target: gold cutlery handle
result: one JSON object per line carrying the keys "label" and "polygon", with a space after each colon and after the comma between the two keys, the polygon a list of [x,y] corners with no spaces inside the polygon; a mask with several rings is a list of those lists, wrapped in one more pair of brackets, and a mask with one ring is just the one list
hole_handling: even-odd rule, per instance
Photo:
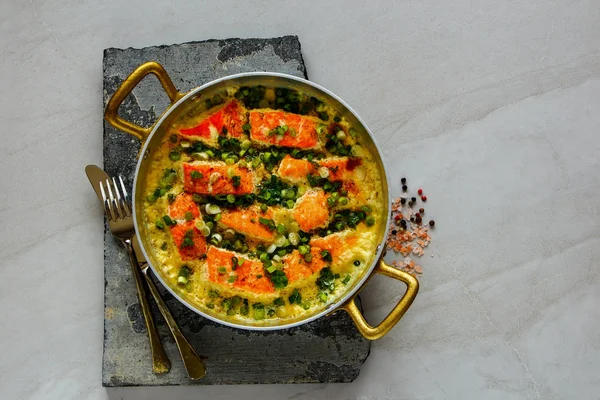
{"label": "gold cutlery handle", "polygon": [[149,338],[153,364],[153,372],[159,374],[167,373],[170,369],[171,365],[163,347],[154,323],[145,289],[143,283],[138,261],[133,249],[132,243],[129,239],[123,241],[129,255],[130,262],[136,285],[137,292]]}
{"label": "gold cutlery handle", "polygon": [[144,275],[151,293],[160,311],[172,333],[183,361],[186,370],[190,379],[197,380],[205,376],[206,372],[206,368],[204,363],[187,340],[186,339],[173,318],[166,304],[162,298],[151,277],[147,271]]}

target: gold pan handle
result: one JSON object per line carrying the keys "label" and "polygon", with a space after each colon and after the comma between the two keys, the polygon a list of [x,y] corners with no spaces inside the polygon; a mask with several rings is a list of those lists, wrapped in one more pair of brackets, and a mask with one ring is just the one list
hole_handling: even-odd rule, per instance
{"label": "gold pan handle", "polygon": [[358,292],[349,299],[341,306],[350,316],[353,320],[359,332],[368,340],[377,340],[384,336],[396,325],[406,312],[413,302],[418,292],[419,286],[418,280],[410,274],[395,268],[387,264],[381,259],[373,272],[382,274],[387,276],[404,282],[407,286],[406,292],[389,314],[378,325],[374,327],[368,323],[359,309],[355,302],[355,298],[358,294]]}
{"label": "gold pan handle", "polygon": [[158,79],[170,100],[172,105],[185,95],[182,93],[178,92],[172,81],[163,66],[156,62],[147,62],[136,68],[122,83],[110,99],[107,104],[105,112],[105,118],[108,123],[117,129],[132,135],[144,142],[151,132],[153,127],[147,128],[142,127],[124,119],[118,115],[118,110],[124,100],[138,84],[141,80],[150,74],[154,74]]}

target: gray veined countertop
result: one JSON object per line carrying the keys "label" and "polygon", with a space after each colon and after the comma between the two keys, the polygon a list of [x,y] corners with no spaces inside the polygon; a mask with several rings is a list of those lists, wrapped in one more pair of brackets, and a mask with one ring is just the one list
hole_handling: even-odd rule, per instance
{"label": "gray veined countertop", "polygon": [[[140,399],[153,398],[372,399],[598,399],[600,395],[600,245],[599,184],[600,116],[600,7],[595,1],[515,2],[480,1],[330,2],[164,2],[156,4],[135,0],[126,3],[92,2],[5,2],[0,5],[0,117],[2,124],[0,215],[1,222],[0,311],[4,318],[0,330],[0,397],[4,399]],[[375,132],[391,171],[407,177],[411,188],[424,187],[428,197],[427,213],[437,221],[431,246],[420,262],[424,269],[419,296],[400,324],[387,337],[375,343],[358,379],[353,384],[107,389],[101,388],[102,312],[102,214],[82,170],[87,163],[102,163],[102,49],[109,47],[140,47],[212,38],[281,36],[287,34],[299,35],[309,77],[345,98]],[[397,297],[394,284],[377,278],[363,300],[371,315],[382,317]],[[399,194],[399,181],[391,187]]]}

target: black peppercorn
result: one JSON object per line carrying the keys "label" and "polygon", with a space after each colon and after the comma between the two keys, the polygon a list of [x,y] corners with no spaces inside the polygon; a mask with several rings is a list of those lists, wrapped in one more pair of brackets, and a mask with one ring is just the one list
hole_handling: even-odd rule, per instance
{"label": "black peppercorn", "polygon": [[392,230],[392,235],[396,235],[397,234],[397,230]]}
{"label": "black peppercorn", "polygon": [[415,220],[413,216],[411,216],[410,219],[411,222],[415,222],[413,221]]}
{"label": "black peppercorn", "polygon": [[413,204],[413,202],[411,201],[409,201],[408,204],[411,208]]}
{"label": "black peppercorn", "polygon": [[429,224],[432,228],[435,224],[435,221],[434,220],[430,220],[429,223]]}
{"label": "black peppercorn", "polygon": [[402,190],[406,192],[407,190],[407,185],[403,185],[402,188]]}
{"label": "black peppercorn", "polygon": [[406,202],[406,198],[401,198],[400,200],[401,204],[405,204]]}
{"label": "black peppercorn", "polygon": [[417,200],[416,197],[412,197],[411,199],[414,204]]}
{"label": "black peppercorn", "polygon": [[401,179],[401,183],[404,184],[406,183],[406,178],[404,177],[402,178]]}
{"label": "black peppercorn", "polygon": [[360,266],[360,261],[359,260],[355,260],[354,263],[355,266]]}
{"label": "black peppercorn", "polygon": [[424,208],[420,208],[419,211],[421,214],[424,214],[425,211]]}
{"label": "black peppercorn", "polygon": [[407,225],[406,220],[402,219],[400,222],[401,226],[404,228],[406,228]]}

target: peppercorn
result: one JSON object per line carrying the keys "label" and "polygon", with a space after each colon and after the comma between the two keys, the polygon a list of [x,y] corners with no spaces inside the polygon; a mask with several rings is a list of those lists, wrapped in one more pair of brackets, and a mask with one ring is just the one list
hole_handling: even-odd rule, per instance
{"label": "peppercorn", "polygon": [[407,185],[403,185],[402,188],[402,190],[406,192],[407,190]]}
{"label": "peppercorn", "polygon": [[406,198],[401,198],[400,201],[402,205],[403,203],[403,206],[406,202]]}
{"label": "peppercorn", "polygon": [[418,194],[421,195],[422,195],[423,191],[421,188],[419,189],[418,190]]}
{"label": "peppercorn", "polygon": [[404,219],[400,221],[402,227],[405,228],[406,228],[407,225],[406,220],[405,221]]}
{"label": "peppercorn", "polygon": [[419,212],[417,212],[416,214],[415,212],[415,217],[420,218],[421,216]]}
{"label": "peppercorn", "polygon": [[397,234],[397,230],[392,230],[392,235],[396,235]]}
{"label": "peppercorn", "polygon": [[404,177],[402,178],[401,179],[401,183],[404,184],[406,183],[406,178]]}
{"label": "peppercorn", "polygon": [[430,220],[429,223],[429,224],[432,228],[435,224],[435,221],[434,220]]}
{"label": "peppercorn", "polygon": [[417,224],[421,224],[422,220],[423,219],[419,216],[417,217],[416,217],[415,221]]}
{"label": "peppercorn", "polygon": [[425,196],[421,196],[421,200],[425,202],[426,200],[427,202],[427,197]]}
{"label": "peppercorn", "polygon": [[410,219],[411,222],[414,222],[415,220],[413,216],[411,216]]}
{"label": "peppercorn", "polygon": [[412,207],[413,203],[414,202],[410,201],[408,203],[409,207]]}
{"label": "peppercorn", "polygon": [[420,208],[419,210],[420,214],[424,214],[425,212],[424,208]]}
{"label": "peppercorn", "polygon": [[417,200],[416,197],[412,197],[411,199],[413,203],[416,203]]}

